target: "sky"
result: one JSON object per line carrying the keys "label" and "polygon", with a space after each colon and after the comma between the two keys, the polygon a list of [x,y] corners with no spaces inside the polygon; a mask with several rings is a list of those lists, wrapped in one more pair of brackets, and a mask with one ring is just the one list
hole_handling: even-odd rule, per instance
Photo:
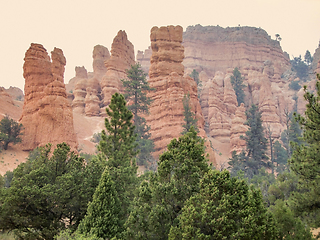
{"label": "sky", "polygon": [[65,83],[75,76],[75,66],[84,66],[88,71],[92,71],[92,52],[94,46],[100,44],[111,50],[111,43],[119,30],[125,30],[129,40],[133,43],[136,55],[137,50],[145,50],[150,44],[150,30],[154,26],[180,25],[185,29],[191,25],[214,26],[218,25],[222,27],[246,26],[261,27],[275,40],[275,34],[280,34],[282,39],[281,44],[282,49],[289,53],[290,57],[304,55],[307,49],[313,54],[320,42],[320,0],[199,0],[74,0],[0,0],[0,86],[7,88],[14,86],[24,89],[23,66],[23,58],[31,43],[40,43],[46,48],[49,54],[56,47],[61,48],[67,60],[65,75]]}

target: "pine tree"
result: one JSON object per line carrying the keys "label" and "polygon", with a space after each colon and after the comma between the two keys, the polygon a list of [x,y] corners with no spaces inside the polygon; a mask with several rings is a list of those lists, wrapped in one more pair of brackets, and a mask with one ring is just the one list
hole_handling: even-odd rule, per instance
{"label": "pine tree", "polygon": [[121,206],[118,194],[115,188],[115,183],[111,179],[108,166],[103,173],[100,180],[99,184],[93,196],[93,200],[89,203],[86,215],[79,225],[78,230],[81,233],[94,235],[100,238],[106,239],[110,239],[114,237],[119,236],[121,228],[120,227],[120,218]]}
{"label": "pine tree", "polygon": [[230,77],[233,88],[237,97],[238,106],[240,106],[241,103],[244,103],[245,94],[243,89],[246,87],[243,83],[243,79],[241,76],[241,74],[237,67],[233,70],[233,75]]}
{"label": "pine tree", "polygon": [[142,182],[137,195],[134,201],[133,209],[126,224],[127,228],[127,239],[167,239],[170,227],[177,224],[176,219],[184,205],[185,201],[191,196],[199,192],[199,186],[200,180],[205,173],[210,170],[205,157],[204,140],[198,137],[196,132],[192,126],[189,132],[177,139],[173,139],[168,146],[168,150],[161,155],[159,159],[158,173],[151,174],[150,178]]}
{"label": "pine tree", "polygon": [[[292,145],[293,152],[292,157],[289,161],[290,168],[299,178],[299,188],[304,191],[294,193],[294,205],[296,213],[304,217],[310,222],[312,227],[320,227],[320,174],[319,176],[320,168],[320,130],[320,82],[315,83],[317,92],[314,94],[306,91],[306,86],[305,89],[306,92],[304,96],[307,102],[307,108],[305,112],[305,116],[298,115],[297,118],[303,129],[303,138],[306,143],[301,145],[295,144]],[[317,76],[320,81],[320,75],[318,74]]]}
{"label": "pine tree", "polygon": [[271,214],[267,212],[260,191],[252,187],[250,188],[244,180],[240,180],[236,178],[230,178],[228,171],[219,172],[210,170],[200,182],[200,192],[196,194],[187,200],[178,217],[179,223],[170,229],[169,239],[269,239],[277,239],[277,230]]}
{"label": "pine tree", "polygon": [[121,203],[121,209],[120,228],[122,228],[129,212],[129,206],[133,198],[133,193],[137,183],[137,167],[135,161],[135,157],[137,153],[135,149],[136,145],[135,141],[137,135],[133,133],[135,128],[131,122],[133,115],[130,110],[126,107],[126,102],[123,95],[116,93],[112,96],[110,105],[106,109],[108,117],[105,120],[105,125],[108,135],[103,129],[101,136],[102,140],[99,142],[98,149],[100,151],[108,158],[107,164],[112,181],[116,183],[115,187]]}
{"label": "pine tree", "polygon": [[188,132],[191,128],[193,126],[196,131],[199,132],[199,130],[197,126],[197,120],[195,116],[194,112],[192,112],[190,104],[190,95],[189,94],[185,95],[184,94],[183,102],[184,112],[183,112],[185,124],[182,125],[183,129],[182,135]]}
{"label": "pine tree", "polygon": [[149,107],[152,101],[151,98],[147,97],[147,92],[153,90],[149,85],[146,79],[146,75],[143,71],[139,63],[131,66],[131,68],[127,70],[127,79],[122,80],[125,89],[125,93],[124,95],[126,100],[132,103],[127,107],[134,115],[133,119],[135,128],[135,132],[137,135],[136,141],[137,145],[135,150],[139,151],[137,158],[137,163],[140,165],[147,165],[147,162],[151,162],[153,159],[151,153],[154,152],[154,143],[150,138],[151,136],[149,132],[150,128],[151,127],[146,124],[146,120],[140,115],[149,113]]}
{"label": "pine tree", "polygon": [[[238,155],[234,153],[232,158],[230,159],[229,164],[233,167],[243,170],[245,172],[245,176],[251,179],[254,175],[258,174],[260,167],[268,167],[267,162],[268,158],[266,154],[267,146],[267,140],[264,135],[264,129],[262,125],[261,115],[256,105],[252,105],[252,107],[246,112],[247,120],[245,124],[249,126],[249,128],[245,136],[241,136],[241,139],[244,139],[246,142],[246,151]],[[232,173],[235,171],[231,169]]]}

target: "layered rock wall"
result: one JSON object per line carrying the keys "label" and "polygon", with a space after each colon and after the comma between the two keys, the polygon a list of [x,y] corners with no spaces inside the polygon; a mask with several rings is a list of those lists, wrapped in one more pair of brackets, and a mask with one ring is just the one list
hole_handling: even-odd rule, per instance
{"label": "layered rock wall", "polygon": [[205,71],[211,78],[218,71],[226,72],[227,69],[236,67],[241,68],[248,65],[257,66],[261,66],[267,59],[279,65],[279,71],[282,71],[290,65],[289,60],[283,52],[278,41],[274,40],[261,28],[247,27],[232,27],[224,28],[217,26],[208,26],[204,27],[200,25],[189,26],[183,36],[183,45],[185,48],[185,58],[183,63],[186,68],[201,70]]}
{"label": "layered rock wall", "polygon": [[25,55],[25,62],[23,67],[24,71],[25,85],[25,99],[22,114],[20,121],[24,127],[24,134],[22,137],[22,150],[32,150],[37,147],[51,142],[54,146],[59,143],[64,142],[70,145],[73,150],[76,150],[78,145],[73,126],[73,118],[72,109],[68,101],[65,86],[63,82],[64,67],[66,63],[66,60],[61,49],[56,48],[51,52],[52,62],[51,62],[46,50],[41,44],[31,44]]}
{"label": "layered rock wall", "polygon": [[[184,124],[183,107],[183,97],[189,93],[190,99],[190,105],[192,110],[196,115],[201,136],[205,138],[204,125],[204,121],[197,95],[197,86],[192,78],[183,76],[184,72],[184,68],[182,62],[184,55],[183,45],[181,45],[183,28],[179,26],[170,26],[166,27],[153,27],[150,34],[152,54],[151,59],[151,65],[149,73],[150,77],[148,81],[150,86],[156,90],[150,92],[148,95],[153,101],[149,109],[150,114],[146,116],[147,122],[151,127],[150,134],[155,144],[156,156],[163,152],[169,143],[174,138],[178,138],[183,130],[182,125]],[[211,155],[211,162],[215,161],[213,152]]]}

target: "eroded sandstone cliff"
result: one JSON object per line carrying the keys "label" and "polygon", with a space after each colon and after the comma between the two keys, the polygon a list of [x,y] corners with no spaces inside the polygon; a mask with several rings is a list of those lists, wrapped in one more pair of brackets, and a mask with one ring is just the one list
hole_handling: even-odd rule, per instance
{"label": "eroded sandstone cliff", "polygon": [[[169,26],[165,27],[153,27],[150,34],[152,54],[151,59],[151,66],[149,72],[149,81],[150,87],[156,89],[147,94],[153,101],[149,109],[150,114],[146,116],[147,122],[151,127],[151,137],[155,144],[155,155],[157,156],[164,151],[171,140],[180,136],[183,129],[182,126],[184,124],[183,107],[183,97],[189,93],[190,99],[190,105],[198,120],[198,125],[201,137],[205,137],[204,126],[204,121],[197,95],[197,86],[193,79],[189,77],[184,77],[184,67],[182,63],[184,56],[184,49],[181,44],[182,40],[182,35],[183,29],[179,26]],[[215,163],[214,153],[211,151],[211,161]],[[207,149],[212,151],[209,146]]]}
{"label": "eroded sandstone cliff", "polygon": [[24,133],[22,137],[22,149],[28,151],[40,146],[50,143],[54,146],[59,143],[64,142],[70,145],[73,150],[77,149],[78,144],[73,126],[73,118],[72,109],[68,101],[65,86],[63,81],[64,69],[66,60],[61,49],[55,48],[51,53],[52,62],[46,50],[41,44],[31,44],[25,55],[25,61],[23,66],[25,82],[25,99],[22,114],[20,120],[24,127]]}

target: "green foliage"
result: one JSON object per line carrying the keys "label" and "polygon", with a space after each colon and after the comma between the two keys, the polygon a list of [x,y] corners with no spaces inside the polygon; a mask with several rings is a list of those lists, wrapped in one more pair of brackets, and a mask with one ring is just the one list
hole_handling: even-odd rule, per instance
{"label": "green foliage", "polygon": [[203,139],[199,138],[193,127],[189,132],[177,139],[173,139],[168,146],[168,150],[161,155],[159,159],[158,173],[149,173],[150,177],[141,183],[134,201],[132,211],[127,221],[126,226],[127,227],[126,236],[129,239],[167,239],[169,231],[171,226],[176,226],[177,222],[176,219],[184,205],[186,200],[196,193],[198,193],[200,188],[199,184],[202,177],[209,169],[205,156]]}
{"label": "green foliage", "polygon": [[233,88],[237,97],[238,106],[240,106],[241,103],[244,103],[245,94],[243,89],[246,87],[243,83],[243,79],[241,76],[241,74],[237,67],[233,70],[233,75],[230,77]]}
{"label": "green foliage", "polygon": [[[295,144],[292,145],[293,151],[292,157],[289,161],[291,170],[296,173],[299,179],[299,188],[303,191],[294,193],[294,208],[296,213],[308,220],[312,225],[314,227],[320,227],[320,174],[319,176],[320,168],[320,123],[320,84],[319,80],[316,84],[316,94],[314,94],[307,92],[305,87],[306,92],[304,96],[307,102],[305,116],[297,115],[297,119],[302,126],[304,131],[303,133],[303,137],[306,144],[301,145]],[[318,78],[320,81],[320,75],[318,74]]]}
{"label": "green foliage", "polygon": [[105,154],[108,159],[108,165],[115,167],[121,166],[123,162],[130,161],[136,156],[137,152],[134,150],[135,146],[135,140],[136,136],[134,132],[135,127],[133,126],[131,121],[133,116],[126,106],[126,102],[123,96],[119,93],[115,93],[112,97],[110,105],[106,108],[106,112],[109,118],[105,118],[105,125],[107,133],[103,129],[101,136],[101,140],[98,146],[98,150]]}
{"label": "green foliage", "polygon": [[267,212],[262,199],[261,193],[253,187],[250,188],[244,180],[240,180],[236,178],[230,178],[229,172],[225,170],[224,172],[214,171],[209,171],[200,182],[200,192],[191,197],[186,203],[181,212],[178,218],[179,222],[178,226],[173,226],[170,231],[169,239],[276,239],[277,231],[271,215]]}
{"label": "green foliage", "polygon": [[55,240],[103,240],[103,238],[99,238],[96,236],[92,234],[82,234],[77,231],[72,233],[69,229],[62,231],[56,236],[55,235]]}
{"label": "green foliage", "polygon": [[199,132],[199,130],[197,126],[197,120],[194,112],[192,112],[190,104],[190,95],[188,94],[189,95],[184,95],[183,100],[183,102],[184,112],[183,112],[185,124],[182,125],[183,129],[183,132],[180,134],[184,134],[188,132],[191,128],[193,126],[196,131]]}
{"label": "green foliage", "polygon": [[11,143],[15,144],[21,142],[21,138],[20,137],[22,134],[22,132],[21,132],[23,128],[22,124],[20,124],[11,119],[7,116],[5,116],[0,122],[0,142],[5,150],[7,150],[9,143]]}
{"label": "green foliage", "polygon": [[110,105],[106,109],[108,117],[105,120],[105,126],[108,134],[103,130],[101,135],[102,139],[99,143],[98,150],[108,158],[107,165],[109,169],[111,180],[116,183],[115,188],[121,203],[120,229],[122,229],[125,221],[129,213],[129,206],[133,198],[133,193],[137,183],[137,167],[135,161],[135,157],[137,153],[135,149],[136,145],[135,141],[137,135],[133,133],[135,128],[131,122],[133,115],[127,108],[123,95],[116,93],[112,96]]}
{"label": "green foliage", "polygon": [[100,180],[99,184],[93,196],[93,200],[89,203],[86,216],[84,218],[81,222],[78,228],[78,231],[83,234],[90,234],[97,237],[105,239],[109,239],[116,236],[120,234],[120,218],[121,206],[119,198],[117,193],[115,189],[115,183],[111,179],[108,166],[103,173]]}
{"label": "green foliage", "polygon": [[276,171],[279,173],[285,171],[287,167],[288,155],[286,150],[284,149],[279,141],[276,141],[274,144],[273,149],[274,147],[274,154],[273,152],[274,157],[274,161],[276,164]]}
{"label": "green foliage", "polygon": [[146,75],[143,71],[140,64],[138,63],[131,66],[131,68],[127,70],[127,75],[128,79],[122,80],[125,90],[125,99],[131,104],[127,107],[133,113],[134,117],[135,134],[137,134],[136,142],[136,146],[135,150],[139,152],[137,156],[137,164],[142,165],[148,166],[153,160],[151,153],[154,152],[154,143],[150,138],[151,136],[149,132],[150,128],[146,123],[145,118],[141,117],[141,114],[149,114],[149,107],[153,99],[147,97],[147,92],[154,90],[149,85],[146,79]]}
{"label": "green foliage", "polygon": [[275,205],[270,207],[270,211],[271,211],[274,217],[279,233],[278,239],[282,239],[289,240],[298,239],[302,240],[313,239],[312,234],[309,228],[305,226],[301,220],[295,216],[293,212],[287,205],[283,200],[276,200]]}
{"label": "green foliage", "polygon": [[307,50],[304,57],[304,61],[309,67],[313,61],[313,56],[312,58],[311,54],[309,50]]}
{"label": "green foliage", "polygon": [[300,79],[305,81],[307,79],[308,75],[308,67],[306,63],[301,59],[301,55],[298,57],[294,57],[294,59],[289,62],[291,62],[292,70],[296,72],[296,76],[300,78]]}
{"label": "green foliage", "polygon": [[4,187],[8,188],[12,185],[11,184],[13,177],[13,172],[11,171],[7,171],[4,176]]}
{"label": "green foliage", "polygon": [[189,76],[194,79],[194,80],[197,84],[198,87],[200,83],[201,85],[200,81],[199,74],[194,68],[193,70]]}
{"label": "green foliage", "polygon": [[290,172],[285,171],[285,172],[278,174],[275,182],[269,187],[268,191],[268,195],[266,201],[268,206],[273,205],[274,205],[277,200],[288,201],[293,192],[296,192],[298,189],[298,178],[294,173]]}
{"label": "green foliage", "polygon": [[289,84],[289,88],[295,91],[299,91],[301,88],[300,83],[299,85],[299,81],[293,81]]}
{"label": "green foliage", "polygon": [[14,171],[14,176],[10,187],[5,190],[1,212],[2,221],[0,223],[1,230],[13,230],[17,236],[22,239],[51,239],[61,230],[68,228],[74,231],[85,214],[88,202],[91,200],[94,190],[101,175],[101,170],[97,169],[102,165],[94,166],[91,163],[85,164],[83,159],[78,157],[75,153],[70,152],[70,147],[64,143],[57,145],[56,149],[51,153],[51,145],[38,149],[39,154],[33,154],[34,158],[29,158],[26,162],[19,165]]}
{"label": "green foliage", "polygon": [[236,169],[231,169],[233,176],[234,176],[238,168],[245,172],[245,176],[250,179],[255,175],[259,173],[259,169],[262,167],[268,167],[267,161],[268,157],[266,156],[267,144],[267,140],[264,136],[264,130],[262,124],[261,115],[256,105],[252,105],[252,107],[246,112],[247,120],[245,124],[249,126],[249,128],[245,136],[241,136],[241,139],[244,139],[246,142],[246,151],[238,155],[235,153],[233,153],[232,157],[228,163],[233,168],[235,167]]}

